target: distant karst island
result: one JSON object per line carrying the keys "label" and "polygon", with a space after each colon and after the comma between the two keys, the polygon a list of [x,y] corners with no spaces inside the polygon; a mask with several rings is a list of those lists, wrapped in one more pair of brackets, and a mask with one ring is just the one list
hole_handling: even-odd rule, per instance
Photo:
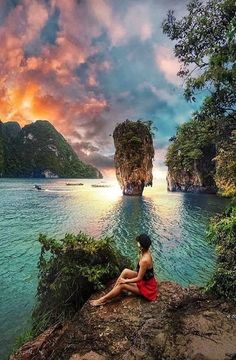
{"label": "distant karst island", "polygon": [[0,121],[0,177],[52,178],[101,178],[103,177],[100,171],[91,165],[82,162],[69,144],[65,139],[54,127],[49,121],[43,120],[38,120],[22,128],[17,122],[11,121],[4,123]]}
{"label": "distant karst island", "polygon": [[116,150],[114,159],[117,179],[122,189],[124,195],[142,195],[145,186],[152,186],[153,177],[152,172],[153,165],[154,151],[151,127],[151,122],[138,120],[136,121],[127,120],[117,125],[113,133],[114,142]]}

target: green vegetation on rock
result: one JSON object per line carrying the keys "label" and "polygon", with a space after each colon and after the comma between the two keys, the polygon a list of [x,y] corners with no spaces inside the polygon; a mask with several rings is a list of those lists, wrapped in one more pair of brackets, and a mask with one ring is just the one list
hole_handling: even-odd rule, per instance
{"label": "green vegetation on rock", "polygon": [[175,136],[170,139],[171,143],[168,148],[166,156],[166,163],[169,172],[175,181],[177,181],[179,174],[189,174],[189,176],[197,176],[201,179],[201,183],[205,186],[211,185],[216,187],[221,194],[225,196],[232,196],[236,194],[236,144],[235,131],[233,131],[234,121],[232,118],[228,118],[223,127],[217,120],[207,119],[201,121],[195,118],[179,126]]}
{"label": "green vegetation on rock", "polygon": [[118,275],[125,267],[131,266],[130,262],[118,252],[111,237],[105,237],[100,239],[96,239],[81,232],[78,235],[66,234],[64,238],[59,240],[48,238],[44,235],[40,235],[39,240],[41,246],[41,253],[38,265],[39,269],[39,281],[37,293],[37,304],[33,314],[33,332],[35,336],[54,323],[71,317],[85,302],[95,290],[102,289],[107,282]]}
{"label": "green vegetation on rock", "polygon": [[215,159],[217,164],[215,180],[218,187],[222,195],[230,197],[232,196],[236,196],[236,129],[231,134],[222,145],[222,146],[219,150],[217,155]]}
{"label": "green vegetation on rock", "polygon": [[226,209],[224,213],[212,219],[212,220],[209,226],[207,237],[210,242],[216,246],[217,258],[217,264],[215,272],[212,278],[208,284],[206,290],[226,299],[236,302],[236,199],[234,199],[231,205]]}
{"label": "green vegetation on rock", "polygon": [[134,121],[127,119],[123,122],[116,125],[113,134],[115,149],[116,149],[114,159],[117,179],[123,191],[123,195],[141,195],[145,186],[152,185],[152,168],[153,166],[152,161],[154,156],[153,137],[153,130],[155,130],[151,121],[144,121],[140,120]]}
{"label": "green vegetation on rock", "polygon": [[[178,21],[175,17],[173,11],[169,11],[168,15],[163,24],[163,30],[171,40],[175,41],[174,52],[181,65],[178,75],[185,80],[185,96],[188,101],[195,101],[195,94],[204,89],[208,94],[199,110],[193,114],[192,120],[180,126],[177,131],[176,136],[172,137],[172,142],[167,151],[166,163],[168,167],[168,177],[173,189],[182,187],[178,184],[179,178],[184,183],[196,178],[195,186],[199,181],[199,177],[211,179],[215,184],[220,194],[231,197],[236,195],[236,59],[236,9],[234,0],[210,0],[203,2],[196,0],[191,0],[187,6],[187,14]],[[216,246],[217,258],[216,270],[208,285],[207,290],[227,299],[236,301],[236,207],[235,200],[225,212],[212,220],[209,227],[208,236],[209,241]]]}
{"label": "green vegetation on rock", "polygon": [[198,0],[191,0],[187,6],[187,14],[178,21],[175,17],[173,11],[169,11],[167,18],[163,22],[163,31],[171,40],[175,41],[174,52],[180,63],[181,67],[178,75],[184,79],[184,93],[187,101],[195,101],[196,94],[203,90],[208,94],[204,99],[203,103],[199,110],[194,113],[191,121],[179,127],[171,145],[168,150],[166,162],[169,172],[168,178],[172,188],[183,189],[188,188],[190,182],[191,188],[204,186],[205,180],[210,181],[223,195],[230,196],[236,194],[236,159],[235,142],[236,114],[236,9],[234,0],[209,0],[204,3]]}
{"label": "green vegetation on rock", "polygon": [[0,132],[0,170],[3,177],[53,177],[76,178],[95,178],[102,177],[101,173],[91,165],[83,163],[78,157],[72,148],[60,133],[56,131],[52,124],[47,121],[39,120],[17,130],[16,123],[0,123]]}
{"label": "green vegetation on rock", "polygon": [[[168,149],[166,157],[166,165],[174,171],[176,172],[184,170],[185,171],[192,172],[196,170],[196,163],[204,157],[211,147],[211,156],[214,156],[215,152],[215,125],[211,122],[205,122],[201,124],[196,120],[192,120],[185,123],[178,127],[175,137],[171,139],[171,144]],[[209,176],[212,176],[214,174],[209,172]],[[209,159],[211,163],[212,157]]]}

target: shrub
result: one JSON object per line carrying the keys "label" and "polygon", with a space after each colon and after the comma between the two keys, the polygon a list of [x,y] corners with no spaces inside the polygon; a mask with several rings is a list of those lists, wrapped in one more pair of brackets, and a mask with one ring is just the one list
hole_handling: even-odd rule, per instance
{"label": "shrub", "polygon": [[236,130],[231,132],[231,136],[229,136],[222,147],[219,151],[215,159],[217,164],[216,173],[216,183],[219,189],[220,189],[220,193],[224,196],[233,197],[231,196],[236,196]]}
{"label": "shrub", "polygon": [[217,262],[216,269],[214,273],[212,278],[207,285],[206,290],[208,292],[212,292],[217,295],[232,301],[236,302],[236,203],[235,198],[229,207],[225,211],[222,215],[216,217],[211,221],[208,232],[207,237],[210,242],[216,246],[217,258]]}
{"label": "shrub", "polygon": [[81,307],[94,291],[102,289],[107,282],[118,275],[123,268],[132,266],[128,260],[122,256],[115,248],[113,239],[110,237],[105,237],[101,239],[96,239],[81,232],[78,235],[66,234],[64,238],[59,240],[53,239],[41,234],[38,239],[42,246],[41,253],[38,265],[39,269],[39,282],[37,292],[37,304],[33,312],[33,330],[35,335],[43,331],[50,325],[54,323],[71,317]]}

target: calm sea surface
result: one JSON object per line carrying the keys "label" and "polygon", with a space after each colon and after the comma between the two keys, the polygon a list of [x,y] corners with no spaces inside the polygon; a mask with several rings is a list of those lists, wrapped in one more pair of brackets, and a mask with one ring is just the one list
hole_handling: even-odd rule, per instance
{"label": "calm sea surface", "polygon": [[[137,248],[134,237],[141,232],[149,233],[153,241],[152,250],[155,261],[155,270],[158,278],[173,280],[185,286],[189,284],[204,284],[209,278],[214,268],[215,262],[214,250],[204,240],[206,226],[210,217],[219,212],[226,206],[228,202],[213,195],[205,195],[174,193],[169,193],[158,183],[152,188],[146,188],[143,197],[123,197],[116,182],[105,181],[113,186],[106,188],[93,188],[90,184],[101,183],[101,180],[81,180],[85,186],[66,186],[66,180],[60,179],[33,180],[29,179],[0,179],[0,335],[0,360],[7,359],[7,355],[12,348],[17,336],[21,335],[30,325],[30,314],[35,301],[35,297],[37,282],[37,265],[40,249],[37,238],[40,232],[58,238],[68,232],[76,233],[81,230],[91,235],[98,237],[105,235],[113,235],[120,250],[135,259],[137,255]],[[34,190],[34,183],[42,185],[44,191]],[[76,182],[80,180],[70,180]]]}

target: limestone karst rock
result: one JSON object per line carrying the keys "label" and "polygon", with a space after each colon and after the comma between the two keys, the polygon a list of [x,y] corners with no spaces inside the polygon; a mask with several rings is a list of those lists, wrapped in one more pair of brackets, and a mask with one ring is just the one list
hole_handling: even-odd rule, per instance
{"label": "limestone karst rock", "polygon": [[113,133],[114,142],[116,150],[114,160],[116,171],[116,176],[124,195],[141,195],[145,186],[152,186],[153,177],[152,173],[154,153],[153,141],[150,129],[150,123],[143,122],[139,120],[137,121],[131,121],[127,119],[126,121],[117,125]]}
{"label": "limestone karst rock", "polygon": [[202,148],[202,157],[199,159],[193,161],[193,165],[190,171],[183,168],[177,168],[169,163],[168,170],[166,179],[167,181],[167,190],[170,191],[194,192],[201,193],[209,193],[216,194],[217,190],[216,184],[214,178],[216,168],[213,159],[216,154],[215,146],[210,144]]}
{"label": "limestone karst rock", "polygon": [[101,172],[90,164],[82,162],[66,139],[61,135],[49,121],[43,120],[38,120],[21,128],[19,124],[13,121],[4,123],[0,121],[0,177],[12,177],[55,178],[59,177],[66,178],[102,178]]}

